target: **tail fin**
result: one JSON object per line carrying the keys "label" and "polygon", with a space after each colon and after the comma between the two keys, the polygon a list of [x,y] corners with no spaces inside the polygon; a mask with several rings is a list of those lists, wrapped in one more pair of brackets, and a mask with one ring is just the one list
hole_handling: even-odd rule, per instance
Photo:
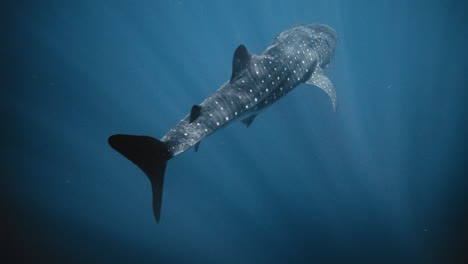
{"label": "tail fin", "polygon": [[164,143],[154,138],[147,136],[121,135],[114,135],[108,138],[109,145],[135,164],[141,169],[143,170],[148,177],[152,185],[153,201],[153,211],[157,223],[159,224],[161,207],[164,175],[167,161],[171,158],[171,154],[168,152],[167,147]]}

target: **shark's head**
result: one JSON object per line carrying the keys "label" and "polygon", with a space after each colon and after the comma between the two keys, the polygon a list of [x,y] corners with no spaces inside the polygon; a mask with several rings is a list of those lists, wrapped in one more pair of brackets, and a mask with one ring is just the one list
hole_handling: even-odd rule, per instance
{"label": "shark's head", "polygon": [[315,33],[321,33],[332,41],[336,41],[337,37],[337,33],[336,32],[332,27],[322,24],[310,24],[309,23],[308,28],[314,30]]}
{"label": "shark's head", "polygon": [[321,59],[320,64],[321,67],[325,67],[330,61],[334,53],[337,38],[337,34],[335,30],[329,26],[321,24],[308,24],[306,27],[313,32],[312,36],[316,39],[320,39],[324,46],[325,50],[322,50],[320,55]]}
{"label": "shark's head", "polygon": [[326,43],[330,48],[330,49],[334,50],[336,41],[337,39],[337,34],[335,30],[329,26],[321,24],[313,24],[311,26],[315,33],[320,35],[320,37],[324,39],[326,42]]}
{"label": "shark's head", "polygon": [[319,25],[322,26],[322,29],[325,34],[329,35],[330,38],[334,40],[332,41],[336,41],[337,37],[337,34],[335,30],[329,26],[325,25]]}

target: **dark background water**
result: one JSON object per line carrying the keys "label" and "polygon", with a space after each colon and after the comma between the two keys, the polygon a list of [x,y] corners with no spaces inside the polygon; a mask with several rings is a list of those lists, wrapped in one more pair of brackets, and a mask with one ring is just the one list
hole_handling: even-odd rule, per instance
{"label": "dark background water", "polygon": [[[468,133],[466,101],[468,97],[466,7],[462,1],[63,1],[3,1],[0,15],[1,43],[1,165],[2,236],[12,262],[61,262],[264,263],[461,263],[467,246],[466,146]],[[198,152],[189,151],[170,161],[166,172],[161,223],[156,225],[152,214],[150,185],[143,173],[107,145],[107,136],[116,133],[145,134],[160,138],[196,104],[212,93],[230,77],[233,50],[241,43],[254,53],[260,53],[278,33],[294,24],[315,22],[333,26],[339,35],[334,59],[326,71],[336,88],[340,110],[334,114],[328,97],[319,89],[305,84],[260,115],[248,130],[238,122],[203,141]]]}

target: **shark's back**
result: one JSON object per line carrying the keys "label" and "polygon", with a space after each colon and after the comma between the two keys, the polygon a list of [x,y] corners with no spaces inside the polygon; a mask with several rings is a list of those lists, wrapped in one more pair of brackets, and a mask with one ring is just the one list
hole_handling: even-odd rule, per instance
{"label": "shark's back", "polygon": [[116,150],[142,169],[149,179],[152,185],[153,199],[153,210],[156,221],[159,222],[162,199],[162,189],[167,161],[193,147],[197,151],[201,140],[215,131],[237,119],[241,119],[247,127],[252,123],[259,111],[274,103],[302,83],[309,83],[322,89],[330,96],[335,110],[336,104],[336,97],[333,86],[322,70],[329,62],[333,53],[336,37],[335,31],[327,26],[316,24],[302,24],[290,28],[278,35],[267,49],[259,55],[251,54],[243,44],[237,48],[234,54],[231,79],[199,105],[193,105],[189,114],[184,118],[160,140],[148,136],[114,135],[109,138],[109,144]]}

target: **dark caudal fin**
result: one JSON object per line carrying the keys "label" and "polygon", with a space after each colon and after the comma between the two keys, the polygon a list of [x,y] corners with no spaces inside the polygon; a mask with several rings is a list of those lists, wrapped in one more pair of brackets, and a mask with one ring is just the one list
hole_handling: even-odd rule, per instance
{"label": "dark caudal fin", "polygon": [[141,169],[143,170],[148,177],[152,185],[153,201],[153,211],[156,220],[159,224],[161,207],[164,175],[167,162],[171,157],[170,153],[168,152],[167,147],[164,143],[154,138],[147,136],[121,135],[114,135],[108,138],[109,145],[135,164]]}

